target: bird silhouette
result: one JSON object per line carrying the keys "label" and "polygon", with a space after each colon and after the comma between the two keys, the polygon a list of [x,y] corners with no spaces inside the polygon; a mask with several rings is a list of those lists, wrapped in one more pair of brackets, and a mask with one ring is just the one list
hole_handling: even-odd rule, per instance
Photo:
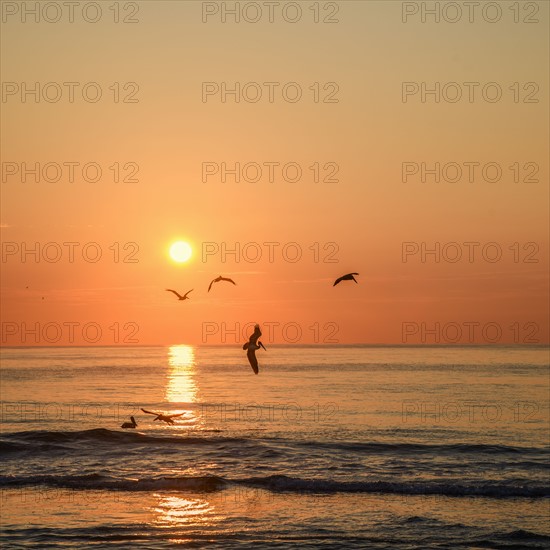
{"label": "bird silhouette", "polygon": [[354,275],[359,275],[359,273],[357,273],[353,272],[355,273],[350,273],[342,276],[337,279],[336,280],[333,285],[334,287],[342,281],[348,280],[352,280],[356,282],[357,283],[356,278],[355,280]]}
{"label": "bird silhouette", "polygon": [[172,289],[165,289],[165,290],[173,293],[177,296],[180,301],[183,300],[189,299],[188,296],[189,293],[195,289],[192,289],[182,296],[176,291]]}
{"label": "bird silhouette", "polygon": [[255,353],[257,349],[263,348],[266,352],[266,349],[262,342],[258,340],[262,334],[260,328],[258,324],[256,324],[253,333],[250,337],[248,342],[243,345],[243,350],[247,350],[247,356],[251,366],[255,374],[259,374],[258,362]]}
{"label": "bird silhouette", "polygon": [[128,429],[135,429],[137,426],[137,424],[133,416],[130,417],[131,421],[132,422],[124,422],[121,426],[121,428]]}
{"label": "bird silhouette", "polygon": [[149,414],[156,415],[156,418],[152,420],[154,421],[158,421],[156,420],[162,421],[168,423],[166,424],[174,425],[172,418],[181,416],[185,414],[186,413],[181,413],[169,415],[166,415],[162,413],[145,410],[145,409],[141,408],[141,410],[145,413]]}
{"label": "bird silhouette", "polygon": [[213,284],[222,281],[230,282],[235,285],[237,284],[232,280],[233,279],[222,277],[221,275],[211,281],[208,290],[209,293]]}

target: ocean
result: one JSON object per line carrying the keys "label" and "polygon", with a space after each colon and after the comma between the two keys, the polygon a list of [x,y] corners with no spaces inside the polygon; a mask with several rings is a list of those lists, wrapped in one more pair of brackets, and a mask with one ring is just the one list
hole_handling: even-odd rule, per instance
{"label": "ocean", "polygon": [[[171,548],[175,547],[264,548],[543,548],[550,548],[550,477],[549,348],[541,347],[270,346],[257,352],[261,372],[255,376],[241,347],[176,345],[167,347],[6,348],[2,350],[1,391],[1,543],[3,548]],[[140,408],[176,415],[173,426],[156,420]],[[137,429],[120,428],[132,415],[137,421]]]}

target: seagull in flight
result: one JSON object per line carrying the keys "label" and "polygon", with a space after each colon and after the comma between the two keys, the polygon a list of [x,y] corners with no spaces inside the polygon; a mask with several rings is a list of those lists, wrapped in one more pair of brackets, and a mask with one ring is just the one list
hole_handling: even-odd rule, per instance
{"label": "seagull in flight", "polygon": [[209,293],[213,284],[221,281],[231,282],[232,284],[236,285],[236,284],[232,279],[223,277],[221,275],[211,281],[208,290]]}
{"label": "seagull in flight", "polygon": [[174,425],[172,418],[181,416],[185,414],[185,413],[174,414],[170,415],[166,415],[162,413],[149,411],[142,408],[140,409],[145,413],[149,414],[156,415],[156,418],[152,421],[157,421],[157,420],[166,422],[167,424]]}
{"label": "seagull in flight", "polygon": [[354,277],[354,275],[359,275],[359,273],[357,273],[353,272],[355,273],[350,273],[342,276],[337,279],[336,280],[333,285],[334,287],[342,281],[348,280],[352,280],[356,282],[357,284],[357,280]]}
{"label": "seagull in flight", "polygon": [[258,374],[259,371],[258,366],[258,362],[255,353],[257,349],[263,348],[266,352],[266,349],[262,342],[258,340],[262,334],[260,328],[258,324],[256,324],[253,333],[250,337],[248,342],[243,345],[243,350],[247,350],[247,356],[251,366],[255,374]]}
{"label": "seagull in flight", "polygon": [[195,289],[192,289],[182,296],[176,291],[172,289],[165,289],[165,290],[173,293],[177,296],[180,301],[183,300],[189,299],[187,295]]}

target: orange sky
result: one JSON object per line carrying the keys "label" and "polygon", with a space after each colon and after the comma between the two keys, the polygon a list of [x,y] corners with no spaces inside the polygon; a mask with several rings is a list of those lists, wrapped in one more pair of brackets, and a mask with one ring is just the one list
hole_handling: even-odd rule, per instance
{"label": "orange sky", "polygon": [[[147,344],[214,344],[243,342],[253,321],[272,328],[270,343],[435,343],[434,328],[441,343],[452,343],[459,326],[458,343],[548,342],[548,65],[548,2],[536,2],[538,23],[515,23],[511,2],[501,2],[502,20],[490,24],[477,12],[472,23],[421,22],[419,13],[402,22],[402,2],[320,2],[327,15],[331,4],[338,5],[338,24],[313,23],[312,2],[302,2],[302,19],[290,24],[277,12],[273,23],[221,22],[219,13],[202,22],[202,1],[139,1],[134,23],[116,23],[106,1],[98,23],[86,23],[77,8],[71,24],[65,12],[58,23],[33,22],[32,16],[5,12],[2,24],[2,297],[3,345],[90,344],[99,328],[98,344],[134,343]],[[237,163],[264,165],[259,182],[222,180],[218,172],[203,182],[203,164],[233,166]],[[250,98],[260,88],[263,96],[255,103],[214,94],[203,98],[203,82],[245,87]],[[454,162],[464,171],[459,181],[420,181],[421,162],[428,170]],[[179,266],[168,258],[168,245],[179,239],[189,241],[195,253],[190,261]],[[285,181],[279,168],[288,163],[297,163],[303,171],[300,181]],[[288,82],[298,83],[304,95],[296,104],[284,99],[282,89]],[[30,89],[37,81],[50,99],[61,89],[59,102],[22,94],[24,82]],[[37,183],[30,174],[22,182],[23,163],[50,167]],[[241,246],[240,256],[203,255],[203,246],[235,248]],[[313,163],[320,163],[322,178],[337,165],[336,182],[313,182]],[[432,89],[438,81],[447,94],[421,102],[421,83]],[[483,98],[484,85],[496,82],[503,96],[493,103]],[[352,270],[360,273],[358,285],[349,281],[332,288],[333,279]],[[207,293],[209,281],[220,274],[235,278],[237,286],[220,283]],[[122,179],[136,167],[135,182],[114,182],[114,163],[119,163]],[[188,301],[179,302],[163,289],[194,290]],[[86,83],[89,94],[101,88],[102,98],[93,104],[81,96]],[[441,257],[421,256],[422,247],[432,249],[439,243]],[[300,248],[303,257],[294,263],[282,254]],[[315,82],[322,97],[335,99],[334,103],[314,102]],[[403,82],[420,90],[403,100]],[[262,251],[259,262],[247,261],[244,252]],[[95,264],[82,257],[84,248],[89,260],[98,249],[103,254]],[[458,88],[464,95],[460,102],[447,101]],[[495,165],[503,171],[499,182],[491,180]],[[403,162],[414,172],[403,181]],[[94,165],[103,171],[98,182],[86,181],[95,178]],[[266,82],[276,83],[271,103]],[[64,166],[59,181],[54,181],[56,166]],[[37,247],[39,258],[21,251]],[[474,181],[468,181],[468,166],[475,168]],[[73,82],[74,102],[69,101],[69,82]],[[265,163],[274,163],[274,182]],[[68,163],[76,163],[72,183]],[[458,249],[463,259],[452,262]]]}

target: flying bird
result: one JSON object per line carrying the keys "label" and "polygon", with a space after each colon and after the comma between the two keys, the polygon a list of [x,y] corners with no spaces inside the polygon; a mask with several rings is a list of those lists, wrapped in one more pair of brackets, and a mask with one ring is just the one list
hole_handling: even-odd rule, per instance
{"label": "flying bird", "polygon": [[341,282],[341,281],[348,280],[352,280],[356,282],[357,283],[356,278],[355,280],[354,275],[359,275],[359,273],[357,273],[353,272],[355,273],[350,273],[340,277],[334,282],[333,286],[335,286]]}
{"label": "flying bird", "polygon": [[233,279],[222,277],[221,275],[211,281],[208,290],[209,293],[213,284],[214,283],[222,281],[230,282],[235,285],[237,284],[232,280]]}
{"label": "flying bird", "polygon": [[187,295],[195,289],[192,289],[182,296],[176,291],[172,289],[165,289],[165,290],[173,293],[177,296],[180,301],[182,300],[189,299]]}
{"label": "flying bird", "polygon": [[243,350],[247,350],[247,356],[251,366],[255,374],[258,374],[259,371],[258,366],[258,362],[255,353],[257,349],[263,348],[266,352],[266,349],[262,342],[258,340],[262,334],[260,328],[258,324],[256,324],[253,333],[250,337],[248,342],[243,345]]}
{"label": "flying bird", "polygon": [[152,421],[157,421],[157,420],[166,422],[167,424],[174,425],[172,418],[181,416],[185,414],[185,413],[174,414],[170,415],[166,415],[162,413],[149,411],[142,408],[140,409],[145,413],[149,414],[156,415],[156,418]]}
{"label": "flying bird", "polygon": [[128,429],[132,429],[137,427],[137,424],[133,416],[130,417],[131,421],[132,422],[124,422],[121,426],[121,428]]}

